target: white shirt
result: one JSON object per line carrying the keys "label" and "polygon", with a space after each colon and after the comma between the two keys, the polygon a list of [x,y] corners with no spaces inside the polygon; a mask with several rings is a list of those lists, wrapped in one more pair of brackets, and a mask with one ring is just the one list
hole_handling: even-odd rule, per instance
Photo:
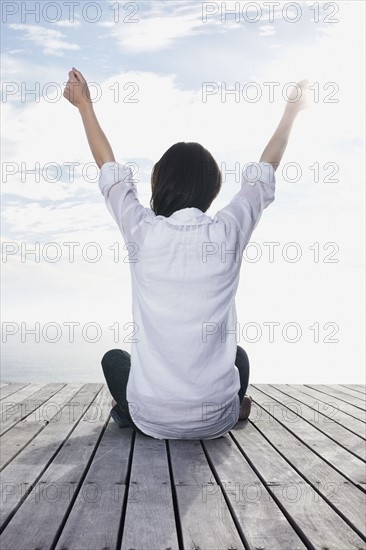
{"label": "white shirt", "polygon": [[107,162],[101,167],[99,185],[108,209],[118,226],[128,249],[131,276],[133,321],[136,327],[134,337],[137,341],[131,345],[131,367],[126,393],[130,413],[135,424],[146,434],[159,439],[212,439],[226,434],[238,421],[240,405],[238,394],[240,387],[239,371],[235,365],[238,337],[235,298],[238,285],[243,251],[265,208],[275,199],[275,172],[270,163],[252,163],[243,170],[241,188],[229,203],[212,218],[196,208],[185,208],[175,212],[170,217],[158,216],[139,202],[131,170],[116,162]]}

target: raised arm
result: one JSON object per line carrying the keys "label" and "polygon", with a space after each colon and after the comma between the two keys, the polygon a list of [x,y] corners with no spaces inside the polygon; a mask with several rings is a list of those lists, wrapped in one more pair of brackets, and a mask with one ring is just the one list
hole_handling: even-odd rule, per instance
{"label": "raised arm", "polygon": [[289,97],[289,101],[298,98],[297,102],[288,101],[281,119],[273,135],[269,141],[262,154],[259,162],[266,162],[271,163],[275,171],[278,168],[286,148],[293,124],[299,112],[303,109],[307,107],[307,100],[308,80],[302,80],[294,87]]}
{"label": "raised arm", "polygon": [[109,142],[100,126],[94,111],[87,83],[85,79],[81,73],[73,67],[72,71],[69,72],[69,80],[65,88],[63,95],[71,103],[78,108],[81,115],[89,145],[94,158],[99,168],[106,162],[114,162],[115,158]]}

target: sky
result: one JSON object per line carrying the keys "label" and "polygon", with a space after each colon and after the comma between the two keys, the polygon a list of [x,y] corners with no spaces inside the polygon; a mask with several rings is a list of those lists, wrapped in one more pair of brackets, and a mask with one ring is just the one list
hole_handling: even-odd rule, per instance
{"label": "sky", "polygon": [[132,321],[130,272],[120,231],[107,210],[98,187],[98,171],[89,148],[78,111],[61,96],[71,67],[79,68],[89,83],[98,119],[111,144],[117,161],[133,166],[140,202],[149,207],[151,169],[167,148],[177,141],[197,141],[212,153],[224,174],[222,189],[206,214],[213,216],[239,190],[241,169],[248,163],[257,161],[280,120],[290,85],[306,77],[310,84],[309,106],[295,122],[282,163],[276,173],[276,199],[264,213],[244,254],[236,305],[242,346],[249,353],[252,383],[364,383],[364,63],[364,2],[209,2],[166,0],[145,2],[2,2],[2,106],[2,378],[6,381],[102,381],[100,361],[106,350],[118,347],[130,351]]}

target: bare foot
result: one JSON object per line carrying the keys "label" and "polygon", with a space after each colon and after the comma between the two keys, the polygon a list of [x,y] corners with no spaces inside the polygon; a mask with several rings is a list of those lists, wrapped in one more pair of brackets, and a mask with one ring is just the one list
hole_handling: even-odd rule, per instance
{"label": "bare foot", "polygon": [[116,402],[113,398],[111,403],[112,405],[113,408],[116,404]]}
{"label": "bare foot", "polygon": [[251,396],[245,395],[243,399],[240,407],[239,420],[245,420],[249,417],[251,409],[252,400]]}

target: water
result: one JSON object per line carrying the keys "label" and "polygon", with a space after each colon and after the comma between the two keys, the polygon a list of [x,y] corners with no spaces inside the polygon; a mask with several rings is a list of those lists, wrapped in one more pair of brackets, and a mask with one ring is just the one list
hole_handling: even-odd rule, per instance
{"label": "water", "polygon": [[105,382],[101,365],[101,358],[108,349],[102,342],[81,344],[71,343],[42,343],[30,343],[18,345],[10,344],[3,344],[1,362],[1,382],[8,382],[86,382]]}

